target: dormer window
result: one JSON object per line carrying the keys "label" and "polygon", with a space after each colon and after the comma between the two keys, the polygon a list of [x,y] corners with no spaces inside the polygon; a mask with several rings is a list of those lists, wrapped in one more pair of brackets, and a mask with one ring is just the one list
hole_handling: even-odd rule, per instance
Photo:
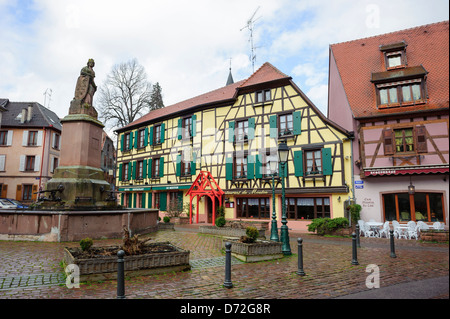
{"label": "dormer window", "polygon": [[391,54],[386,54],[387,68],[388,69],[395,68],[399,67],[404,66],[405,63],[403,63],[402,54],[401,52],[395,52]]}
{"label": "dormer window", "polygon": [[380,46],[380,50],[384,53],[386,70],[390,70],[394,69],[403,68],[407,66],[406,53],[406,44],[403,40],[402,42]]}

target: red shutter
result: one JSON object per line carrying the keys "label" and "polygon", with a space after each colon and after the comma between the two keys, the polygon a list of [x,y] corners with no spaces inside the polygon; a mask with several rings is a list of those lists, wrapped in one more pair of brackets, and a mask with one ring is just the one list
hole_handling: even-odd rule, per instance
{"label": "red shutter", "polygon": [[393,155],[394,153],[394,137],[393,130],[389,129],[384,129],[382,132],[383,136],[384,150],[384,155]]}
{"label": "red shutter", "polygon": [[423,126],[417,126],[415,129],[416,142],[417,150],[418,153],[426,153],[427,151],[427,145],[426,130],[425,126],[421,125]]}

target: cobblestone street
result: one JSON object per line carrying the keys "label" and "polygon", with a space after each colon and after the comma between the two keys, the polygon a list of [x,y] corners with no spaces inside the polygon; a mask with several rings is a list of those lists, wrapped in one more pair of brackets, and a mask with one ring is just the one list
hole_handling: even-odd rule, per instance
{"label": "cobblestone street", "polygon": [[[169,241],[175,245],[191,252],[190,257],[191,271],[127,278],[125,284],[127,299],[145,299],[149,298],[162,299],[257,299],[331,299],[369,290],[366,285],[366,279],[370,273],[365,271],[368,265],[377,265],[380,271],[380,288],[421,280],[449,276],[449,255],[448,244],[438,244],[424,243],[414,240],[396,240],[396,250],[397,258],[390,258],[389,239],[361,238],[361,246],[358,250],[359,265],[351,265],[352,253],[351,238],[324,238],[309,234],[291,234],[291,248],[293,255],[279,260],[254,263],[245,263],[233,258],[232,269],[232,289],[224,289],[224,257],[221,238],[198,233],[195,227],[185,227],[170,231],[160,231],[148,235],[156,241]],[[80,288],[67,289],[60,264],[63,257],[63,248],[77,246],[74,242],[64,243],[22,242],[0,241],[0,252],[2,260],[0,266],[0,299],[9,299],[45,298],[52,299],[111,299],[117,296],[117,284],[115,280],[97,282],[81,283]],[[297,247],[296,237],[303,237],[304,278],[295,273],[298,268]],[[121,243],[120,239],[94,241],[94,245]],[[449,299],[448,290],[443,294],[431,296],[431,298]]]}

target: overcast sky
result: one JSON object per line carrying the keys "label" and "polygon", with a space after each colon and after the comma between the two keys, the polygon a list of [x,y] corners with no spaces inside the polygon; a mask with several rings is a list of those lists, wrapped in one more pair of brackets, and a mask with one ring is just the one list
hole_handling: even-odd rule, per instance
{"label": "overcast sky", "polygon": [[164,102],[167,106],[223,86],[227,79],[231,60],[232,75],[236,81],[249,77],[253,72],[250,54],[249,29],[245,27],[255,11],[254,23],[255,70],[268,61],[290,77],[325,115],[327,107],[328,61],[330,44],[386,33],[449,19],[449,0],[324,0],[314,1],[292,0],[115,0],[0,0],[0,98],[8,98],[12,101],[38,102],[48,107],[61,117],[67,115],[70,102],[73,98],[76,81],[80,71],[90,57],[95,60],[96,84],[101,86],[113,65],[135,58],[145,67],[149,80],[153,83],[159,82],[162,88]]}

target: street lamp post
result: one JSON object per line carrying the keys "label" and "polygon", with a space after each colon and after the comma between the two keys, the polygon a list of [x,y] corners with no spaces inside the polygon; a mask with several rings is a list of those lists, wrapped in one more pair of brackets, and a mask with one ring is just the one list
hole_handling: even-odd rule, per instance
{"label": "street lamp post", "polygon": [[285,194],[285,168],[287,161],[289,153],[289,148],[284,141],[279,144],[278,151],[279,161],[281,165],[281,169],[280,173],[282,184],[282,220],[281,233],[282,251],[284,255],[292,255],[290,247],[289,238],[286,215]]}
{"label": "street lamp post", "polygon": [[277,162],[272,160],[268,163],[270,163],[270,168],[272,175],[272,205],[273,211],[272,216],[271,233],[270,240],[273,241],[279,242],[278,230],[276,217],[275,204],[275,181],[274,176],[275,178]]}

